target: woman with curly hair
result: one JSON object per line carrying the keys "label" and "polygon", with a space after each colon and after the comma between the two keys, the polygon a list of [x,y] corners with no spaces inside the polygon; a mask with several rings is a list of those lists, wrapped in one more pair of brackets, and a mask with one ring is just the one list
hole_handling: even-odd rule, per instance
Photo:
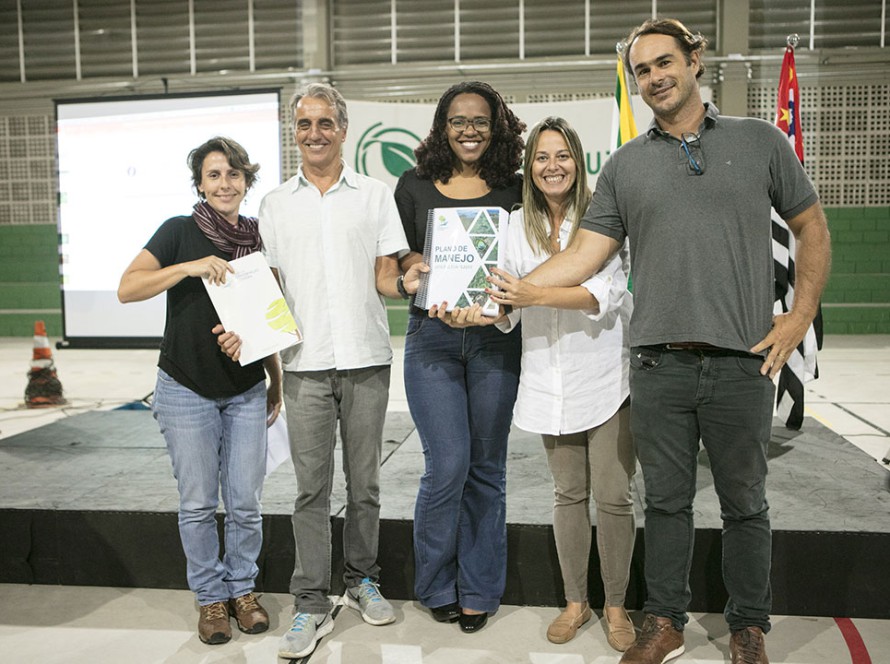
{"label": "woman with curly hair", "polygon": [[[507,441],[519,377],[521,340],[518,331],[506,335],[491,327],[456,329],[448,326],[447,316],[435,306],[428,312],[412,305],[405,342],[405,384],[409,407],[421,440],[426,465],[414,509],[415,595],[440,623],[458,621],[463,632],[479,631],[499,605],[506,581],[506,545],[505,496]],[[463,82],[449,88],[439,100],[429,135],[415,151],[418,166],[402,175],[394,193],[411,251],[400,263],[404,271],[422,259],[429,209],[447,207],[498,206],[508,210],[521,201],[522,180],[519,174],[525,125],[517,119],[491,85],[479,82]]]}

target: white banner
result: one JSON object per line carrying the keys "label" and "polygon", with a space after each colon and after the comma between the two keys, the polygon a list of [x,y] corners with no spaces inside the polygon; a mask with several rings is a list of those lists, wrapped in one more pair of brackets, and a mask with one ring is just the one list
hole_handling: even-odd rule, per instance
{"label": "white banner", "polygon": [[[343,152],[344,160],[357,171],[383,181],[394,188],[400,174],[415,165],[413,150],[429,132],[436,105],[426,104],[347,101],[349,116],[349,126]],[[600,99],[543,103],[522,103],[509,105],[511,109],[529,128],[548,116],[564,117],[578,132],[586,153],[586,165],[590,186],[594,188],[596,179],[609,153],[610,131],[615,101],[611,96]],[[653,114],[637,94],[631,97],[638,131],[646,132]],[[711,98],[710,88],[701,88],[703,101]]]}

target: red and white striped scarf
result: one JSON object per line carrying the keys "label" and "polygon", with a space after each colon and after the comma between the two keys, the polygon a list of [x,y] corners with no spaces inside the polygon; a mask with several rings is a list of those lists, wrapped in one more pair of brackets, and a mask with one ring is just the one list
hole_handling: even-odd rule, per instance
{"label": "red and white striped scarf", "polygon": [[256,218],[239,215],[238,224],[234,226],[225,220],[220,213],[205,201],[201,201],[194,206],[193,216],[198,226],[208,239],[221,251],[231,254],[233,259],[253,253],[262,249],[262,244],[258,229],[258,222]]}

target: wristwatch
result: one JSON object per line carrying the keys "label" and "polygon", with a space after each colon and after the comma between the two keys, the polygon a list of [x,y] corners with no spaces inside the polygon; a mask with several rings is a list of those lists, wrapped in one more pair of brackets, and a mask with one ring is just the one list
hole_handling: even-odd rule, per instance
{"label": "wristwatch", "polygon": [[399,275],[397,279],[396,286],[399,293],[402,298],[406,300],[410,298],[410,295],[406,289],[404,285],[404,275]]}

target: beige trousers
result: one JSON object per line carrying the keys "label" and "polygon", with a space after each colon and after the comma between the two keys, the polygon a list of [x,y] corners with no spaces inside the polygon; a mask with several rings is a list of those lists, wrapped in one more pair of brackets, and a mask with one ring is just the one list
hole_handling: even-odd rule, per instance
{"label": "beige trousers", "polygon": [[635,536],[635,521],[630,486],[636,464],[629,423],[629,407],[624,407],[603,424],[587,431],[560,436],[542,435],[543,441],[554,482],[554,532],[567,601],[586,602],[588,597],[588,565],[591,543],[590,493],[596,505],[597,545],[607,606],[624,606]]}

